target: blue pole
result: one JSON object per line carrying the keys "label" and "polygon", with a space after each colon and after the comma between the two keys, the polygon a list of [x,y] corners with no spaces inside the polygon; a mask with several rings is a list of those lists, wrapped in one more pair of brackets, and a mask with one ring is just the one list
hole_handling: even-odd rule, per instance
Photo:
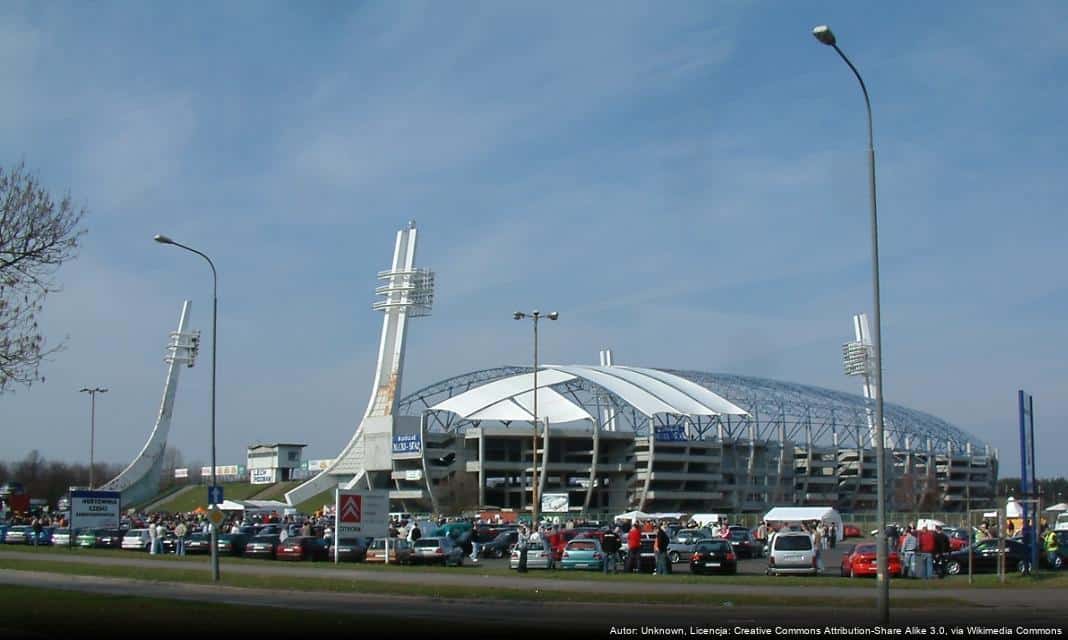
{"label": "blue pole", "polygon": [[[1028,407],[1029,425],[1030,468],[1031,474],[1029,485],[1037,498],[1038,488],[1036,474],[1036,468],[1034,428],[1034,416],[1033,395],[1027,395]],[[1039,538],[1038,531],[1039,527],[1040,509],[1041,505],[1036,503],[1031,531],[1031,543],[1032,567],[1038,568],[1039,548],[1038,550]]]}

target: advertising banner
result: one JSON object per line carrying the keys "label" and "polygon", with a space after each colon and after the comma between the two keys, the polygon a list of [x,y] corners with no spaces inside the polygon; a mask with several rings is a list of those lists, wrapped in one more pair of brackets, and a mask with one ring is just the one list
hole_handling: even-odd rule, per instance
{"label": "advertising banner", "polygon": [[685,425],[671,425],[667,426],[655,426],[655,441],[687,441]]}
{"label": "advertising banner", "polygon": [[405,481],[418,481],[422,480],[423,474],[422,470],[415,469],[417,470],[405,470]]}
{"label": "advertising banner", "polygon": [[417,453],[421,451],[421,436],[417,433],[411,434],[395,435],[393,438],[393,453]]}
{"label": "advertising banner", "polygon": [[189,476],[189,468],[176,468],[174,471],[174,479],[187,479]]}
{"label": "advertising banner", "polygon": [[105,491],[71,490],[70,495],[70,527],[72,531],[79,528],[108,528],[117,529],[119,525],[121,509],[121,493],[116,491]]}
{"label": "advertising banner", "polygon": [[389,509],[388,491],[348,490],[337,489],[335,496],[336,535],[338,539],[345,537],[386,537],[388,533]]}
{"label": "advertising banner", "polygon": [[546,493],[541,496],[541,511],[544,513],[563,513],[569,510],[569,493]]}
{"label": "advertising banner", "polygon": [[[236,465],[228,465],[224,466],[215,466],[216,476],[231,476],[235,477],[239,475],[239,467]],[[209,478],[211,474],[211,466],[205,466],[200,469],[202,478]]]}
{"label": "advertising banner", "polygon": [[276,482],[276,470],[272,468],[268,469],[250,469],[250,484],[272,484]]}

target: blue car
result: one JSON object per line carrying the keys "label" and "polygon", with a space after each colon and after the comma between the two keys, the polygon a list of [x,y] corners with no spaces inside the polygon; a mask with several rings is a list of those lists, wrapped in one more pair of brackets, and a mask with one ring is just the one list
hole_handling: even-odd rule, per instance
{"label": "blue car", "polygon": [[601,547],[600,541],[594,538],[576,538],[567,543],[561,555],[560,565],[561,569],[575,569],[602,570],[604,563],[605,555]]}

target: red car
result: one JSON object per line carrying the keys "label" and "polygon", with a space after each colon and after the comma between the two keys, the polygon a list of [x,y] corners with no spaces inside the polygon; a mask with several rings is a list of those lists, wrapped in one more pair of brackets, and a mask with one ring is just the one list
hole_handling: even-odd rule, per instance
{"label": "red car", "polygon": [[322,539],[313,537],[293,537],[278,545],[276,553],[276,559],[281,560],[329,560],[327,547]]}
{"label": "red car", "polygon": [[[840,568],[842,577],[874,576],[877,574],[876,557],[876,543],[859,544],[854,547],[851,552],[844,556]],[[888,570],[891,577],[902,575],[902,567],[900,557],[896,552],[890,552],[888,558]]]}
{"label": "red car", "polygon": [[862,536],[860,528],[854,524],[844,524],[843,527],[841,539],[846,539],[852,537],[858,538]]}

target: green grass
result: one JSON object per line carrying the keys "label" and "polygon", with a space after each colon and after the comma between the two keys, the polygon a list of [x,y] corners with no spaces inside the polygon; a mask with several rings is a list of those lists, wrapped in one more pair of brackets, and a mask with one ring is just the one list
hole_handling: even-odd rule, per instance
{"label": "green grass", "polygon": [[303,481],[287,481],[277,483],[268,487],[258,486],[263,490],[247,497],[259,500],[274,500],[285,501],[285,493],[299,485]]}
{"label": "green grass", "polygon": [[296,505],[296,509],[298,513],[311,514],[322,508],[324,504],[332,504],[334,500],[334,493],[335,489],[331,488],[316,495]]}
{"label": "green grass", "polygon": [[[229,586],[250,588],[301,591],[348,592],[416,596],[437,598],[545,602],[573,602],[700,605],[720,605],[727,600],[737,606],[826,606],[826,598],[797,595],[757,594],[659,593],[653,592],[613,593],[490,587],[394,583],[338,578],[319,578],[246,575],[222,572],[222,583]],[[211,584],[211,577],[204,568],[187,568],[170,564],[157,568],[87,565],[31,560],[0,559],[0,569],[39,571],[69,575],[83,575],[184,583]],[[898,608],[921,608],[971,605],[954,597],[931,597],[895,602]],[[871,607],[871,597],[865,596],[837,598],[833,601],[837,607]]]}
{"label": "green grass", "polygon": [[[194,511],[198,507],[207,507],[207,485],[196,487],[191,491],[179,495],[172,499],[165,502],[153,511],[169,513],[182,512],[182,513]],[[265,490],[264,485],[252,485],[246,482],[236,482],[234,483],[222,483],[225,498],[232,500],[244,500]]]}
{"label": "green grass", "polygon": [[[380,633],[396,630],[401,622],[358,607],[336,609],[328,614],[278,608],[219,604],[125,596],[117,596],[23,586],[0,586],[0,638],[17,631],[63,638],[103,637],[117,633],[114,637],[129,637],[140,635],[150,638],[251,637],[269,631],[271,636],[329,638],[340,632],[342,637],[348,637],[352,628]],[[405,636],[432,637],[440,625],[431,621],[404,619]],[[489,633],[500,630],[485,624],[465,624],[463,630],[477,637],[492,637]]]}

